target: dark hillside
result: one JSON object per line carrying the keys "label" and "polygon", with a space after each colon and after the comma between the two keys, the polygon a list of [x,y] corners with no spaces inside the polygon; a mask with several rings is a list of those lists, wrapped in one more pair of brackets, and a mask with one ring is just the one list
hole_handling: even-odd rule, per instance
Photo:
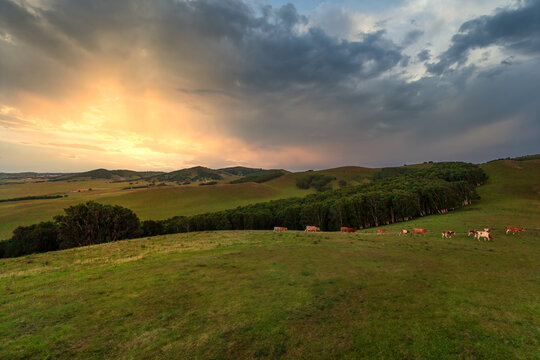
{"label": "dark hillside", "polygon": [[161,181],[198,181],[219,180],[223,180],[223,175],[220,171],[201,166],[197,166],[191,168],[179,170],[159,175],[152,178]]}

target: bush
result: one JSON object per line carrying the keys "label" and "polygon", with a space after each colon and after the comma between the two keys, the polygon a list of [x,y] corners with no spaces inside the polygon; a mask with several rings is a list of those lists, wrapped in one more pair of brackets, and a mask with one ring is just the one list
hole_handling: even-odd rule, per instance
{"label": "bush", "polygon": [[58,227],[52,221],[26,226],[20,226],[14,230],[13,237],[9,240],[0,243],[0,257],[16,257],[36,253],[58,250]]}
{"label": "bush", "polygon": [[80,204],[64,209],[66,215],[59,215],[54,218],[59,230],[58,243],[60,248],[68,248],[88,245],[136,237],[140,235],[140,222],[137,216],[129,209],[116,205],[104,205],[91,201],[84,204]]}

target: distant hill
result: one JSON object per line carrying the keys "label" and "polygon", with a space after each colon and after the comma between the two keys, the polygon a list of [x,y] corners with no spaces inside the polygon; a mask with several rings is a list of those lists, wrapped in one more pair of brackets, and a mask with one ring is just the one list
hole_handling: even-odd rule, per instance
{"label": "distant hill", "polygon": [[49,173],[27,172],[22,172],[20,173],[0,173],[0,180],[10,180],[33,179],[47,179],[57,177],[65,174],[61,173]]}
{"label": "distant hill", "polygon": [[276,171],[274,170],[267,170],[260,168],[251,168],[239,166],[235,166],[237,167],[231,167],[218,169],[218,170],[232,175],[239,176],[257,175],[265,173],[269,171]]}
{"label": "distant hill", "polygon": [[493,160],[486,162],[489,163],[504,160],[523,161],[536,160],[540,160],[540,154],[530,154],[532,155],[528,155],[511,158],[509,157],[505,158],[501,158]]}
{"label": "distant hill", "polygon": [[200,166],[196,166],[191,168],[179,170],[154,176],[150,179],[161,181],[199,181],[218,180],[222,180],[224,174],[222,171]]}
{"label": "distant hill", "polygon": [[[214,181],[228,179],[235,179],[248,176],[255,176],[264,175],[278,170],[266,170],[261,168],[233,167],[218,169],[213,169],[201,166],[197,166],[192,168],[182,169],[166,173],[165,172],[147,171],[142,172],[129,170],[108,170],[102,168],[80,173],[58,174],[50,177],[52,181],[62,181],[92,179],[107,179],[117,181],[125,181],[140,180],[144,179],[152,181],[187,181],[191,182],[202,181]],[[35,178],[37,173],[20,173],[22,174],[0,174],[6,176],[1,178],[10,179]]]}
{"label": "distant hill", "polygon": [[159,172],[148,171],[140,172],[129,170],[117,170],[97,169],[89,171],[80,173],[67,174],[60,176],[56,177],[51,181],[61,181],[83,179],[102,179],[119,180],[117,181],[126,180],[131,180],[142,179],[152,177],[163,173]]}

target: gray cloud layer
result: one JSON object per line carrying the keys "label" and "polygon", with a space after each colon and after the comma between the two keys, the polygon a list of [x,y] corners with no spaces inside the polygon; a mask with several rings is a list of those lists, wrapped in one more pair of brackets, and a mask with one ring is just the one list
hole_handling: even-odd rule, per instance
{"label": "gray cloud layer", "polygon": [[[0,100],[9,99],[9,92],[15,89],[59,97],[77,81],[77,74],[69,69],[104,57],[115,59],[125,67],[126,79],[135,86],[152,80],[141,76],[141,62],[138,53],[142,48],[152,59],[151,66],[160,67],[160,78],[181,78],[193,84],[193,88],[169,84],[173,92],[211,98],[219,95],[222,115],[217,126],[226,135],[242,139],[256,148],[270,150],[292,145],[315,149],[329,156],[320,162],[281,166],[327,166],[350,163],[373,165],[419,160],[461,158],[477,160],[517,153],[539,151],[537,140],[540,133],[538,95],[540,80],[538,53],[540,46],[540,1],[528,1],[516,9],[505,9],[465,22],[453,37],[451,46],[426,67],[436,77],[426,76],[410,83],[397,75],[409,62],[403,48],[417,41],[423,32],[416,29],[405,34],[400,45],[388,38],[384,30],[359,35],[356,41],[343,40],[329,35],[318,27],[308,27],[309,21],[290,4],[279,8],[264,7],[256,10],[239,0],[156,1],[128,0],[49,0],[40,8],[19,5],[9,0],[0,0],[0,34],[13,36],[14,42],[0,42]],[[470,51],[498,44],[511,54],[515,52],[533,54],[532,60],[502,64],[484,71],[475,65],[449,70],[454,64],[465,65]],[[428,61],[432,56],[427,49],[415,55],[419,61]]]}
{"label": "gray cloud layer", "polygon": [[440,74],[454,64],[463,64],[467,61],[469,52],[474,49],[497,45],[521,52],[530,53],[538,53],[540,49],[540,1],[534,0],[524,1],[524,6],[517,9],[502,9],[490,16],[484,16],[462,23],[458,33],[452,37],[452,44],[439,58],[438,63],[427,64],[428,71],[434,74]]}

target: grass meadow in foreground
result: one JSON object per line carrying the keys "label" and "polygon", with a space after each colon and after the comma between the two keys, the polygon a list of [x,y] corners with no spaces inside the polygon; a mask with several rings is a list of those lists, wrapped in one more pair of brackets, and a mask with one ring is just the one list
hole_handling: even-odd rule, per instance
{"label": "grass meadow in foreground", "polygon": [[538,358],[540,305],[540,255],[537,234],[529,233],[513,236],[497,235],[494,243],[479,242],[463,235],[444,241],[436,234],[414,238],[391,235],[289,232],[278,234],[267,231],[225,232],[183,234],[133,240],[0,261],[0,359],[31,358],[99,359],[104,358],[407,358]]}

